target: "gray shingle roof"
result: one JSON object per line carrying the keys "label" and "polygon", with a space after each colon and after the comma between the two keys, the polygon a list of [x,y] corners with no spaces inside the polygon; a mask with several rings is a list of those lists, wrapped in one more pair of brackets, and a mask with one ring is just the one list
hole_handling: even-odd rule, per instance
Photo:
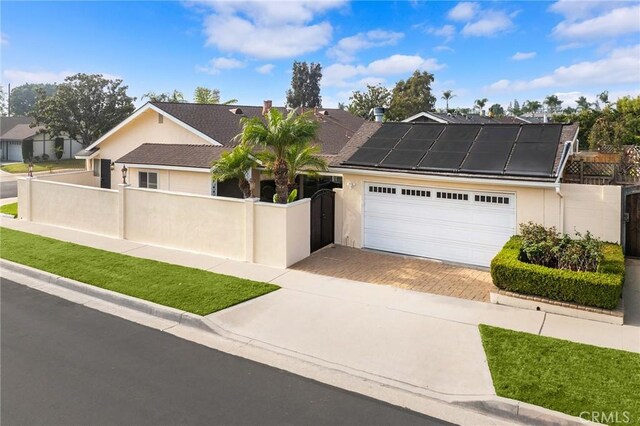
{"label": "gray shingle roof", "polygon": [[[30,129],[29,125],[34,121],[31,117],[19,116],[12,116],[10,117],[0,117],[0,139],[6,139],[21,140],[31,136],[37,132],[39,128]],[[20,126],[20,132],[13,132],[11,131],[18,126]],[[19,137],[20,135],[31,132],[31,135],[24,137]]]}
{"label": "gray shingle roof", "polygon": [[162,144],[144,143],[114,162],[128,164],[139,164],[182,167],[205,168],[210,168],[212,161],[217,160],[222,153],[230,148],[226,147],[207,145],[167,144]]}
{"label": "gray shingle roof", "polygon": [[[241,131],[240,118],[245,117],[253,117],[262,116],[262,106],[206,104],[152,102],[153,105],[208,136],[225,146],[233,146],[237,143],[233,139]],[[358,130],[365,120],[350,113],[339,109],[323,109],[329,115],[317,114],[316,119],[320,121],[320,128],[317,143],[321,148],[323,154],[337,154],[347,142],[354,133]],[[235,114],[229,110],[240,109],[243,114]],[[285,109],[281,107],[273,107],[285,113]]]}

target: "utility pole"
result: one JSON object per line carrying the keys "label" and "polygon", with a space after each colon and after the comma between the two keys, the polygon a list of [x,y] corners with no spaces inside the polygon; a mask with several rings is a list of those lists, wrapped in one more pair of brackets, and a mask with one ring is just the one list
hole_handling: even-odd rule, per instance
{"label": "utility pole", "polygon": [[8,83],[8,95],[7,100],[8,98],[7,105],[7,116],[10,117],[11,115],[11,107],[10,109],[11,101],[11,85],[12,84]]}

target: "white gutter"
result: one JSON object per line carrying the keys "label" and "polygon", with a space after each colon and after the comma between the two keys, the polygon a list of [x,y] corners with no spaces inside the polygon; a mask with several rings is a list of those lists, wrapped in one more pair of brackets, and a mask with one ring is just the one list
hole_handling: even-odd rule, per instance
{"label": "white gutter", "polygon": [[568,161],[570,152],[572,150],[572,146],[575,140],[575,137],[573,141],[566,141],[564,145],[560,162],[559,166],[556,180],[554,184],[556,193],[560,199],[560,208],[559,227],[559,231],[562,235],[564,232],[564,198],[561,192],[561,181],[564,171],[566,165]]}
{"label": "white gutter", "polygon": [[127,168],[143,169],[160,170],[167,170],[184,171],[206,173],[210,173],[210,169],[208,168],[185,167],[177,166],[152,165],[148,164],[139,164],[120,162],[115,162],[115,164],[122,164],[127,166]]}
{"label": "white gutter", "polygon": [[379,176],[393,178],[399,178],[429,181],[445,181],[449,182],[453,181],[457,182],[484,185],[493,185],[523,187],[546,188],[553,188],[557,185],[553,182],[519,180],[471,178],[467,177],[435,175],[415,174],[407,173],[391,172],[380,170],[371,170],[344,168],[330,168],[328,172],[339,174],[349,174],[369,176]]}

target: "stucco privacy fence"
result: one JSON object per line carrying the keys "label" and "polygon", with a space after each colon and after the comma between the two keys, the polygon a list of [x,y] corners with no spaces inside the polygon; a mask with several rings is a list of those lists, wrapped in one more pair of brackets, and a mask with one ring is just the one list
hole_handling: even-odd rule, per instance
{"label": "stucco privacy fence", "polygon": [[[305,199],[285,205],[260,202],[256,199],[239,199],[198,195],[137,188],[122,184],[115,190],[75,184],[36,177],[18,179],[18,219],[47,224],[171,248],[175,248],[227,258],[281,268],[287,267],[310,255],[310,199]],[[75,176],[79,181],[94,182],[87,176]],[[66,180],[58,174],[57,180]]]}

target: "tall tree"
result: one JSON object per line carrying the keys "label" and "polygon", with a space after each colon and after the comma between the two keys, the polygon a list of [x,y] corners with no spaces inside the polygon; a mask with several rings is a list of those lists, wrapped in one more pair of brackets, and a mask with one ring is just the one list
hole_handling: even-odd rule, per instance
{"label": "tall tree", "polygon": [[379,107],[388,108],[391,97],[391,93],[388,89],[381,85],[367,85],[367,92],[354,91],[349,99],[348,112],[366,119],[372,118],[370,112],[372,108]]}
{"label": "tall tree", "polygon": [[8,111],[7,112],[7,108],[5,96],[3,86],[0,86],[0,116],[6,116]]}
{"label": "tall tree", "polygon": [[86,146],[92,143],[131,114],[134,110],[133,102],[135,98],[127,95],[127,86],[122,85],[122,80],[118,79],[112,80],[105,78],[100,74],[88,74],[80,73],[68,77],[59,85],[54,95],[48,97],[44,91],[39,91],[38,99],[31,114],[34,118],[35,124],[44,126],[43,132],[55,136],[61,136],[64,132],[72,139]]}
{"label": "tall tree", "polygon": [[529,113],[533,116],[539,111],[542,106],[541,102],[537,101],[526,100],[522,108],[522,111],[524,114]]}
{"label": "tall tree", "polygon": [[497,103],[492,105],[489,109],[489,112],[492,117],[501,117],[505,115],[505,111],[503,107],[499,104]]}
{"label": "tall tree", "polygon": [[397,82],[393,90],[389,109],[386,115],[389,120],[399,121],[423,111],[432,111],[434,107],[436,99],[431,92],[431,85],[434,80],[434,76],[426,71],[421,72],[416,70],[410,78],[405,81],[401,80]]}
{"label": "tall tree", "polygon": [[320,81],[322,77],[322,66],[318,63],[310,63],[294,61],[292,68],[292,72],[291,89],[287,90],[286,97],[287,105],[292,108],[306,108],[321,107],[320,85]]}
{"label": "tall tree", "polygon": [[28,83],[16,87],[11,90],[11,95],[10,100],[11,102],[9,114],[14,115],[29,116],[33,109],[40,93],[42,93],[46,96],[51,96],[57,91],[57,84],[32,84]]}
{"label": "tall tree", "polygon": [[[303,172],[312,177],[319,177],[319,171],[326,171],[328,167],[327,161],[323,158],[319,156],[321,149],[316,145],[307,142],[303,144],[296,144],[289,147],[285,154],[285,159],[288,169],[288,190],[291,191],[296,188],[296,177]],[[258,154],[259,161],[266,166],[267,173],[274,174],[270,167],[276,164],[274,153],[271,151],[265,151]]]}
{"label": "tall tree", "polygon": [[263,148],[271,153],[272,162],[264,166],[273,171],[276,188],[276,199],[278,203],[286,204],[288,197],[289,170],[286,158],[287,154],[293,147],[300,146],[310,143],[316,138],[319,126],[310,114],[298,114],[295,110],[290,112],[286,117],[276,108],[271,108],[265,117],[242,117],[242,133],[239,135],[242,143],[253,144]]}
{"label": "tall tree", "polygon": [[476,99],[474,105],[474,107],[480,110],[481,111],[483,110],[488,100],[487,98],[483,98],[481,99]]}
{"label": "tall tree", "polygon": [[166,102],[183,103],[187,101],[185,101],[183,93],[177,90],[173,90],[172,92],[167,92],[158,94],[152,91],[145,93],[142,97],[142,99],[148,98],[150,102]]}
{"label": "tall tree", "polygon": [[605,106],[610,104],[609,96],[609,92],[605,90],[597,95],[597,97]]}
{"label": "tall tree", "polygon": [[216,104],[220,102],[220,91],[217,89],[211,89],[201,86],[197,86],[194,92],[194,102],[200,104]]}
{"label": "tall tree", "polygon": [[560,111],[563,101],[562,101],[555,95],[550,95],[545,98],[545,99],[543,103],[547,106],[547,108],[550,113],[554,113]]}
{"label": "tall tree", "polygon": [[257,163],[251,144],[246,143],[240,143],[230,151],[223,152],[218,160],[212,164],[211,173],[213,181],[224,181],[237,178],[239,187],[243,194],[243,198],[250,198],[252,194],[252,189],[247,177],[249,171],[258,164]]}
{"label": "tall tree", "polygon": [[448,113],[449,111],[449,100],[456,96],[453,92],[452,90],[444,90],[441,97],[446,103],[446,109]]}
{"label": "tall tree", "polygon": [[509,106],[508,112],[513,116],[520,116],[523,112],[519,102],[517,99],[514,99],[513,104]]}
{"label": "tall tree", "polygon": [[578,110],[582,111],[583,110],[589,110],[591,106],[591,104],[587,99],[585,96],[581,96],[576,100],[576,104],[578,108]]}

